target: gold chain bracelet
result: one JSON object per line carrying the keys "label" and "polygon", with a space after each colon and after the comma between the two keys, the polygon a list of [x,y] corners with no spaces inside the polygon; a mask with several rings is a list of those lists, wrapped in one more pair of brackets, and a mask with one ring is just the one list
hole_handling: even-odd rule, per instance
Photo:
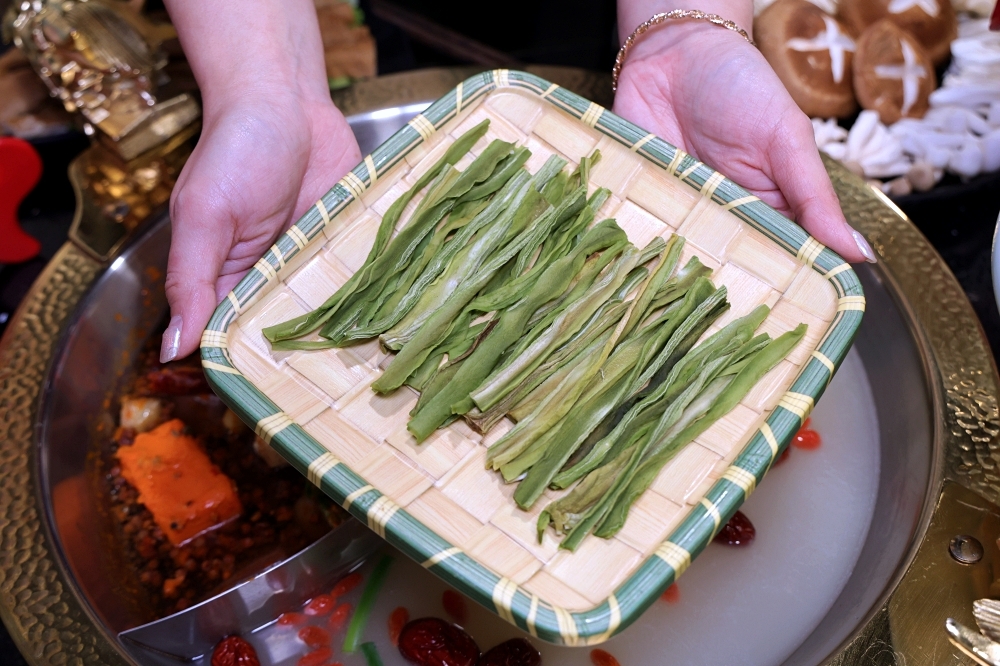
{"label": "gold chain bracelet", "polygon": [[747,32],[737,24],[716,14],[695,10],[676,9],[669,12],[656,14],[646,21],[639,25],[625,41],[618,52],[612,73],[612,89],[616,92],[619,77],[628,52],[638,38],[650,29],[669,20],[690,19],[706,21],[740,34],[750,45],[757,47]]}

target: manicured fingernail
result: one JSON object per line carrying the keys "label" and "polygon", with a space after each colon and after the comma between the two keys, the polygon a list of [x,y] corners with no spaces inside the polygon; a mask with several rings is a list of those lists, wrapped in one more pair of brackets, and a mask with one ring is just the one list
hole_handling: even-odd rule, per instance
{"label": "manicured fingernail", "polygon": [[162,337],[160,357],[160,363],[166,363],[172,361],[177,357],[182,329],[182,317],[178,315],[172,317]]}
{"label": "manicured fingernail", "polygon": [[871,246],[859,231],[852,231],[852,235],[860,252],[863,254],[868,263],[877,263],[877,257]]}

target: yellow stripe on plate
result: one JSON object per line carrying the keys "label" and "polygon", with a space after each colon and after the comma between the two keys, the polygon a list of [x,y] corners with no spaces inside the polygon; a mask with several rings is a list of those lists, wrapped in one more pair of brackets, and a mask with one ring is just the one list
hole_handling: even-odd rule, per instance
{"label": "yellow stripe on plate", "polygon": [[680,546],[669,541],[665,541],[655,552],[655,555],[661,559],[673,569],[675,573],[675,580],[691,565],[691,556],[690,552]]}
{"label": "yellow stripe on plate", "polygon": [[714,531],[717,532],[721,525],[721,515],[716,505],[707,498],[702,498],[700,503],[712,518],[714,523]]}
{"label": "yellow stripe on plate", "polygon": [[324,223],[324,226],[329,225],[331,219],[328,211],[322,199],[319,199],[315,205]]}
{"label": "yellow stripe on plate", "polygon": [[657,135],[650,133],[640,139],[629,148],[633,152],[638,152],[639,149],[651,140]]}
{"label": "yellow stripe on plate", "polygon": [[796,255],[797,259],[811,267],[815,264],[814,263],[825,247],[825,246],[817,241],[813,237],[808,237]]}
{"label": "yellow stripe on plate", "polygon": [[558,84],[553,83],[541,94],[541,98],[545,98],[551,94],[559,88]]}
{"label": "yellow stripe on plate", "polygon": [[719,185],[724,181],[725,177],[719,172],[714,172],[704,183],[700,191],[702,195],[711,199]]}
{"label": "yellow stripe on plate", "polygon": [[437,553],[423,562],[422,565],[425,568],[429,568],[444,561],[449,558],[462,552],[460,548],[456,547],[451,547]]}
{"label": "yellow stripe on plate", "polygon": [[864,296],[846,296],[840,298],[838,301],[838,311],[852,310],[865,311],[866,300]]}
{"label": "yellow stripe on plate", "polygon": [[579,637],[577,627],[570,611],[564,608],[553,606],[553,610],[556,616],[559,630],[565,644],[569,646],[577,646],[579,643]]}
{"label": "yellow stripe on plate", "polygon": [[758,197],[752,195],[744,197],[741,197],[723,205],[723,209],[729,211],[736,207],[751,203],[757,201],[761,201]]}
{"label": "yellow stripe on plate", "polygon": [[833,268],[825,274],[825,277],[829,279],[844,271],[850,270],[850,264],[844,263]]}
{"label": "yellow stripe on plate", "polygon": [[595,127],[604,110],[601,106],[592,101],[581,117],[581,121],[590,127]]}
{"label": "yellow stripe on plate", "polygon": [[608,627],[604,632],[587,637],[584,641],[584,645],[595,645],[608,641],[620,625],[621,621],[621,614],[620,605],[615,595],[611,594],[607,600],[609,607],[609,620]]}
{"label": "yellow stripe on plate", "polygon": [[678,148],[675,148],[675,154],[671,161],[667,166],[667,171],[672,175],[676,176],[681,163],[688,153]]}
{"label": "yellow stripe on plate", "polygon": [[241,373],[237,369],[221,364],[210,361],[203,360],[202,363],[203,368],[227,374],[241,375]]}
{"label": "yellow stripe on plate", "polygon": [[276,279],[277,275],[275,270],[268,260],[262,257],[253,266],[264,276],[266,283],[270,283],[272,280]]}
{"label": "yellow stripe on plate", "polygon": [[288,229],[287,234],[298,248],[301,250],[305,248],[309,241],[308,237],[304,234],[300,228],[294,225]]}
{"label": "yellow stripe on plate", "polygon": [[370,186],[374,186],[378,179],[377,171],[374,162],[373,158],[370,154],[365,156],[364,162],[368,170],[369,177],[370,181]]}
{"label": "yellow stripe on plate", "polygon": [[342,505],[345,510],[349,510],[353,503],[362,496],[375,489],[371,484],[360,487],[354,491],[347,495]]}
{"label": "yellow stripe on plate", "polygon": [[782,407],[799,417],[803,422],[814,406],[814,401],[812,397],[805,394],[789,391],[783,395],[779,401],[778,406]]}
{"label": "yellow stripe on plate", "polygon": [[221,332],[207,329],[202,333],[201,343],[201,347],[228,349],[228,331]]}
{"label": "yellow stripe on plate", "polygon": [[529,611],[526,617],[526,623],[529,634],[537,638],[537,630],[536,626],[537,614],[540,600],[538,596],[532,593],[529,607]]}
{"label": "yellow stripe on plate", "polygon": [[779,445],[771,428],[768,423],[763,423],[760,428],[760,431],[771,450],[772,454],[772,459],[778,455]]}
{"label": "yellow stripe on plate", "polygon": [[462,106],[463,98],[463,82],[459,82],[455,89],[456,93],[456,116],[460,114]]}
{"label": "yellow stripe on plate", "polygon": [[497,69],[493,70],[494,80],[498,88],[499,87],[506,87],[510,85],[509,76],[509,69]]}
{"label": "yellow stripe on plate", "polygon": [[310,464],[307,470],[307,479],[314,485],[319,487],[325,474],[342,462],[331,453],[327,452],[322,454],[314,460]]}
{"label": "yellow stripe on plate", "polygon": [[237,315],[241,314],[241,306],[235,292],[230,291],[226,298],[231,302]]}
{"label": "yellow stripe on plate", "polygon": [[381,538],[385,538],[386,528],[387,524],[392,517],[401,508],[388,497],[384,495],[376,500],[369,508],[367,514],[369,527],[378,534]]}
{"label": "yellow stripe on plate", "polygon": [[492,598],[497,614],[503,619],[509,622],[513,623],[512,605],[517,586],[515,582],[505,577],[500,577],[493,589]]}
{"label": "yellow stripe on plate", "polygon": [[687,178],[693,174],[702,164],[698,161],[694,161],[696,162],[693,164],[678,175],[679,179],[683,180]]}
{"label": "yellow stripe on plate", "polygon": [[433,124],[422,114],[418,114],[407,123],[421,136],[423,140],[427,140],[436,130]]}
{"label": "yellow stripe on plate", "polygon": [[822,353],[818,351],[813,351],[811,355],[825,366],[829,371],[832,375],[835,371],[835,365],[827,356]]}
{"label": "yellow stripe on plate", "polygon": [[721,477],[729,481],[743,490],[745,497],[749,497],[755,489],[756,483],[756,477],[751,473],[735,465],[731,465]]}

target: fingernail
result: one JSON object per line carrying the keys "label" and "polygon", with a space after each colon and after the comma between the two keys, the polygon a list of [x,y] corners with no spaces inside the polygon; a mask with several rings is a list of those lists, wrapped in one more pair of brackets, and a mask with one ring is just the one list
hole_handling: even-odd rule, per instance
{"label": "fingernail", "polygon": [[172,361],[177,357],[182,329],[182,317],[178,315],[172,317],[162,337],[160,357],[160,363],[166,363]]}
{"label": "fingernail", "polygon": [[863,254],[868,263],[877,263],[877,257],[874,251],[870,245],[859,231],[852,231],[852,235],[860,252]]}

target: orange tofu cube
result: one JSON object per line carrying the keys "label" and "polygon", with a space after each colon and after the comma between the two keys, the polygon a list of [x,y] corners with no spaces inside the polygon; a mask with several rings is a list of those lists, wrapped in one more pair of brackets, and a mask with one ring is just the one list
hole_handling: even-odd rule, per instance
{"label": "orange tofu cube", "polygon": [[181,420],[173,419],[148,432],[139,434],[131,446],[120,447],[117,454],[124,478],[138,490],[138,498],[151,512],[156,523],[164,532],[172,544],[179,545],[240,515],[242,508],[233,482],[214,465],[195,439],[184,432],[185,426]]}

